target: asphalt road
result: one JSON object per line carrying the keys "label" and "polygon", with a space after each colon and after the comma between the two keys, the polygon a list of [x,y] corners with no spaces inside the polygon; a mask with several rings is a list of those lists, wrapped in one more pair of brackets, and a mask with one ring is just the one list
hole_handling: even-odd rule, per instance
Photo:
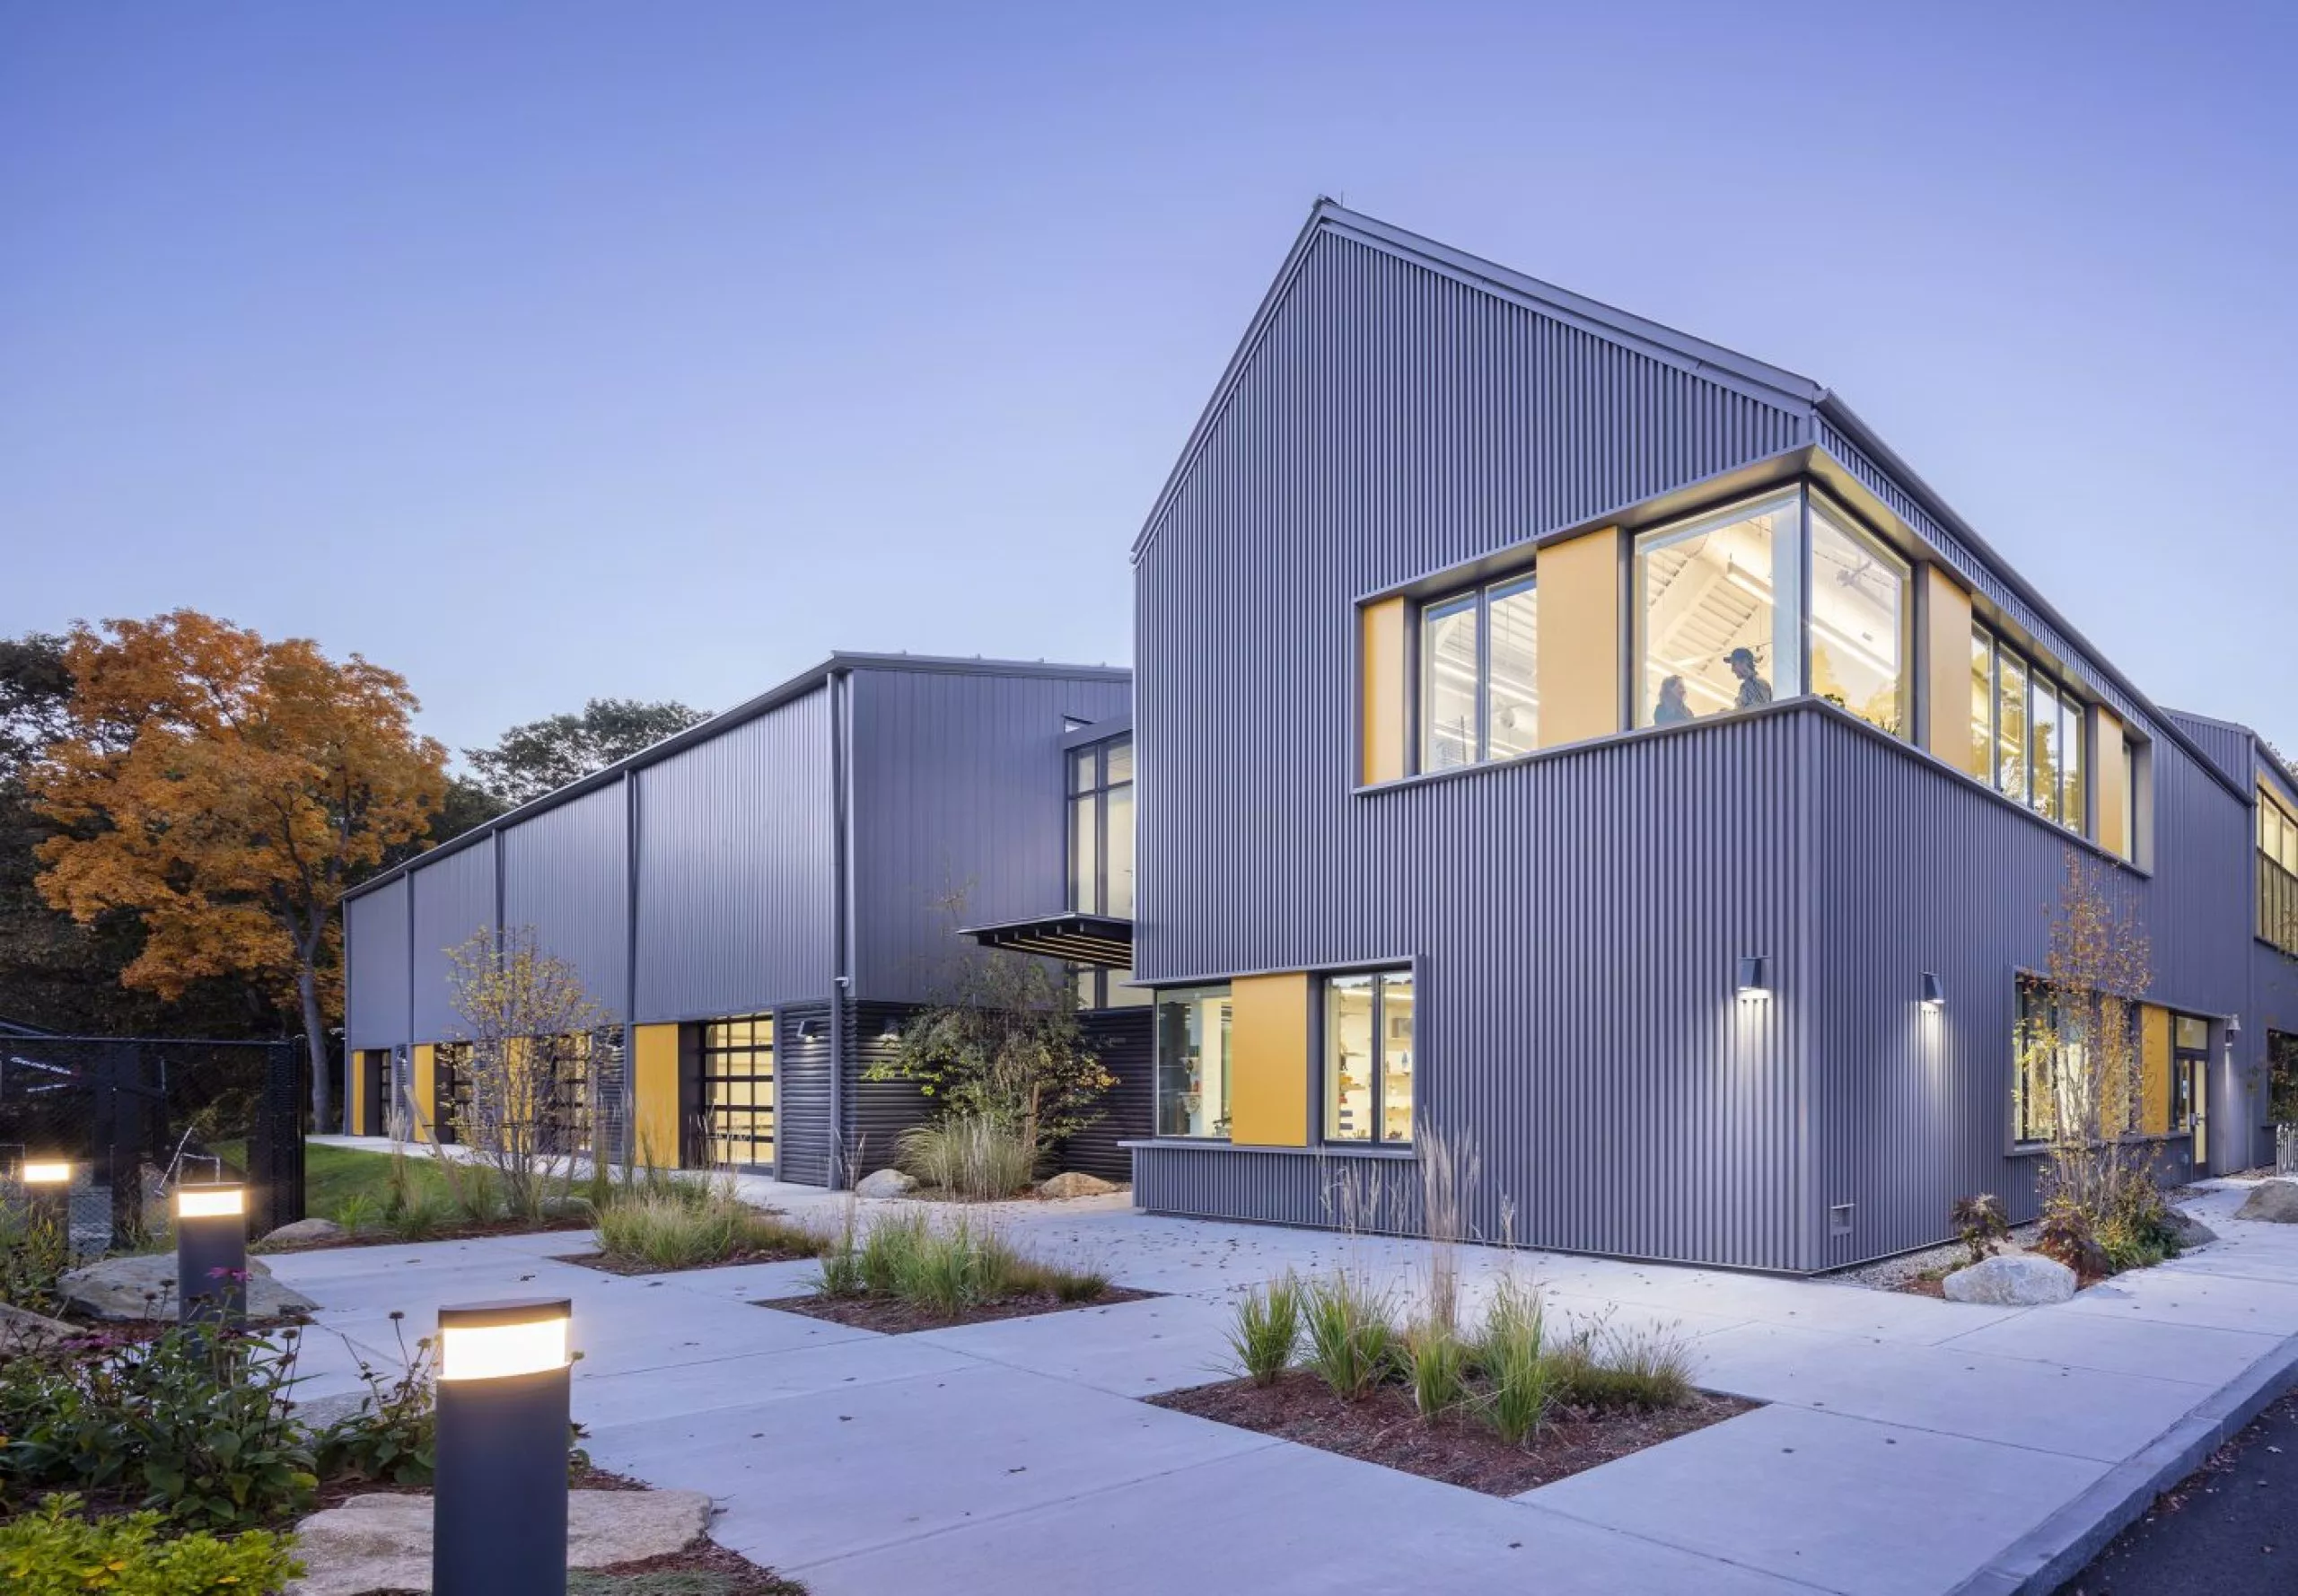
{"label": "asphalt road", "polygon": [[2127,1529],[2078,1575],[2060,1588],[2059,1596],[2289,1596],[2298,1593],[2298,1391],[2283,1397],[2192,1476],[2159,1499],[2146,1515]]}

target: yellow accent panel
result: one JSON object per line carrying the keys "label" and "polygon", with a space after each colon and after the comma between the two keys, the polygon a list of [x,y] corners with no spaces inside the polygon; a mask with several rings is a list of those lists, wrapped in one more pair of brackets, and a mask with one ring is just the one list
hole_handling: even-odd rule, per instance
{"label": "yellow accent panel", "polygon": [[432,1130],[434,1114],[435,1048],[434,1044],[417,1044],[411,1050],[411,1070],[415,1123],[411,1129],[412,1139],[427,1142],[433,1140]]}
{"label": "yellow accent panel", "polygon": [[381,1128],[366,1123],[375,1071],[373,1053],[364,1048],[351,1051],[349,1078],[346,1083],[348,1100],[345,1106],[344,1122],[348,1134],[358,1136],[380,1135]]}
{"label": "yellow accent panel", "polygon": [[1929,751],[1959,771],[1969,769],[1972,751],[1972,606],[1969,594],[1935,566],[1925,566],[1925,662],[1926,746]]}
{"label": "yellow accent panel", "polygon": [[1362,672],[1362,782],[1366,785],[1396,779],[1406,774],[1406,631],[1407,602],[1399,596],[1364,606],[1360,615]]}
{"label": "yellow accent panel", "polygon": [[636,1026],[633,1050],[636,1145],[641,1160],[655,1167],[673,1168],[680,1165],[680,1025],[670,1023]]}
{"label": "yellow accent panel", "polygon": [[1304,1147],[1308,1142],[1309,1061],[1309,977],[1302,973],[1235,978],[1232,983],[1231,1140],[1239,1144]]}
{"label": "yellow accent panel", "polygon": [[2154,1004],[2141,1006],[2141,1095],[2140,1130],[2146,1135],[2164,1135],[2169,1131],[2171,1092],[2171,1027],[2170,1012]]}
{"label": "yellow accent panel", "polygon": [[1609,528],[1539,549],[1538,559],[1537,665],[1539,746],[1549,747],[1610,735],[1622,730],[1621,533]]}
{"label": "yellow accent panel", "polygon": [[2092,767],[2096,788],[2095,816],[2096,839],[2101,846],[2127,858],[2130,853],[2130,817],[2127,812],[2128,775],[2126,764],[2122,722],[2103,705],[2095,710],[2096,730]]}

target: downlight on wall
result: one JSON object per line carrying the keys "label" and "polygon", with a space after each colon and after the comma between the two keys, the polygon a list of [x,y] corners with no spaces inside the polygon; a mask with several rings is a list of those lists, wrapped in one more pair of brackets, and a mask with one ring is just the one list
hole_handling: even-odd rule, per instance
{"label": "downlight on wall", "polygon": [[1772,985],[1770,961],[1768,956],[1742,956],[1738,960],[1735,987],[1737,996],[1744,1002],[1768,998]]}
{"label": "downlight on wall", "polygon": [[1934,1013],[1943,1010],[1946,1003],[1943,980],[1936,973],[1926,971],[1922,974],[1920,981],[1920,1003],[1925,1010]]}

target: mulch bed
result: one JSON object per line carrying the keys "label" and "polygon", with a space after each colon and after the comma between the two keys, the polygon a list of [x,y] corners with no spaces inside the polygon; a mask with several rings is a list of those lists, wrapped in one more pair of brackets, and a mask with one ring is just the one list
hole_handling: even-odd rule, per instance
{"label": "mulch bed", "polygon": [[251,1256],[263,1257],[347,1249],[404,1245],[420,1245],[522,1234],[538,1234],[591,1230],[594,1225],[589,1217],[567,1215],[536,1223],[521,1220],[504,1220],[443,1225],[434,1233],[421,1238],[408,1238],[381,1229],[361,1232],[333,1240],[301,1244],[250,1247]]}
{"label": "mulch bed", "polygon": [[[1916,1276],[1898,1283],[1890,1289],[1912,1294],[1920,1294],[1937,1300],[1946,1300],[1943,1285],[1945,1275],[1953,1271],[1950,1269]],[[2107,1280],[2112,1276],[2078,1271],[2076,1291],[2082,1291]]]}
{"label": "mulch bed", "polygon": [[1048,1291],[993,1299],[950,1319],[890,1296],[829,1297],[817,1293],[756,1302],[752,1305],[785,1311],[888,1334],[901,1334],[1105,1306],[1150,1298],[1162,1293],[1111,1286],[1089,1301],[1064,1301]]}
{"label": "mulch bed", "polygon": [[1147,1398],[1152,1404],[1498,1496],[1513,1496],[1760,1407],[1760,1403],[1698,1392],[1683,1407],[1655,1411],[1566,1409],[1522,1446],[1512,1446],[1469,1416],[1452,1416],[1432,1425],[1422,1421],[1405,1389],[1385,1384],[1357,1401],[1344,1400],[1315,1375],[1294,1371],[1265,1388],[1241,1378]]}
{"label": "mulch bed", "polygon": [[806,1588],[753,1564],[739,1553],[706,1539],[676,1553],[569,1574],[568,1596],[613,1596],[629,1581],[633,1589],[646,1590],[643,1576],[676,1574],[699,1576],[691,1583],[699,1592],[706,1579],[715,1576],[709,1596],[806,1596]]}
{"label": "mulch bed", "polygon": [[818,1251],[772,1248],[745,1250],[723,1258],[695,1264],[666,1267],[637,1258],[621,1258],[603,1252],[557,1256],[553,1261],[573,1264],[618,1276],[634,1276],[702,1270],[746,1265],[808,1260],[820,1256]]}

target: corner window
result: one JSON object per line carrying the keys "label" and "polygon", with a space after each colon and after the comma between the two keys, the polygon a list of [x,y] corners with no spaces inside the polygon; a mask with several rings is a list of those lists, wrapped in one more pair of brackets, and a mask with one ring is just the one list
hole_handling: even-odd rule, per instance
{"label": "corner window", "polygon": [[1410,970],[1385,970],[1330,976],[1325,979],[1322,1030],[1323,1137],[1327,1142],[1405,1144],[1412,1141],[1416,1040],[1414,982]]}
{"label": "corner window", "polygon": [[1790,495],[1638,536],[1634,546],[1636,725],[1667,725],[1759,706],[1800,692],[1800,494]]}
{"label": "corner window", "polygon": [[2259,936],[2285,953],[2298,956],[2298,815],[2261,787],[2258,796]]}
{"label": "corner window", "polygon": [[1905,737],[1912,722],[1908,697],[1910,680],[1906,666],[1909,571],[1908,564],[1814,495],[1811,514],[1810,654],[1812,692],[1893,736]]}
{"label": "corner window", "polygon": [[1131,918],[1135,904],[1134,760],[1130,736],[1122,736],[1071,753],[1068,813],[1068,869],[1072,908],[1079,912]]}
{"label": "corner window", "polygon": [[1225,984],[1159,991],[1155,999],[1157,1134],[1162,1136],[1226,1139],[1230,1129],[1231,987]]}
{"label": "corner window", "polygon": [[2085,788],[2088,714],[2084,703],[2013,648],[1988,627],[1975,624],[1972,636],[1973,750],[1971,774],[2009,797],[2077,834],[2087,834],[2090,816]]}
{"label": "corner window", "polygon": [[1538,744],[1537,590],[1534,579],[1524,576],[1433,601],[1421,610],[1420,693],[1421,769],[1430,771],[1531,752]]}

